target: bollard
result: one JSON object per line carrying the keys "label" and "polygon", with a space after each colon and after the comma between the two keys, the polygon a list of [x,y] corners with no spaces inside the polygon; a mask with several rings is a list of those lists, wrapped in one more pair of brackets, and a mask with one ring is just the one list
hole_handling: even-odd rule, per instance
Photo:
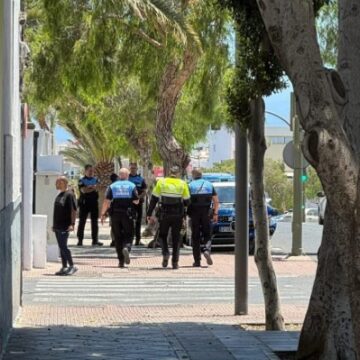
{"label": "bollard", "polygon": [[47,215],[32,215],[33,226],[32,229],[33,256],[33,268],[46,268],[47,252]]}

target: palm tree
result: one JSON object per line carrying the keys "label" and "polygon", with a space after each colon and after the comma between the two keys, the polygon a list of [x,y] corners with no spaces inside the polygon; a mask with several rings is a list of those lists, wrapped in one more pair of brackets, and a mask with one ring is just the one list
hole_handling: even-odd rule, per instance
{"label": "palm tree", "polygon": [[105,125],[105,121],[101,113],[96,114],[91,106],[86,105],[77,99],[73,98],[69,99],[68,106],[62,110],[58,117],[58,123],[73,135],[76,141],[71,143],[70,147],[61,153],[69,160],[83,166],[90,163],[94,166],[95,174],[99,180],[99,185],[100,203],[102,202],[106,188],[110,185],[110,176],[114,171],[114,159],[119,157],[125,150],[125,142],[122,137],[112,131],[108,131]]}

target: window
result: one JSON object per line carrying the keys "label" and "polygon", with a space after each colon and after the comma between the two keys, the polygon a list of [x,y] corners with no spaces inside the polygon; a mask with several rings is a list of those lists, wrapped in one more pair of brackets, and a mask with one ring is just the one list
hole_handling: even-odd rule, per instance
{"label": "window", "polygon": [[219,200],[220,203],[235,203],[235,186],[218,186],[220,187],[215,187]]}

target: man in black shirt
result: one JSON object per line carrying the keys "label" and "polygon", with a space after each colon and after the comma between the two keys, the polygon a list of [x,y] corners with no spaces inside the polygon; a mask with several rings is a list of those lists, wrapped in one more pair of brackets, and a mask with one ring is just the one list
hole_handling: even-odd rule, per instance
{"label": "man in black shirt", "polygon": [[60,251],[62,263],[62,268],[54,275],[73,275],[77,270],[73,263],[71,253],[67,246],[69,232],[74,230],[76,215],[76,204],[74,195],[72,191],[68,190],[68,181],[66,177],[62,176],[56,180],[56,189],[60,191],[55,200],[53,216],[53,230],[55,233]]}
{"label": "man in black shirt", "polygon": [[97,189],[98,179],[94,175],[94,170],[92,165],[85,165],[85,176],[79,179],[79,185],[80,194],[79,203],[79,224],[77,233],[78,241],[78,246],[83,246],[84,230],[85,226],[88,215],[90,212],[91,220],[91,226],[92,246],[101,246],[104,244],[98,241],[98,217],[99,213],[98,204],[98,193]]}
{"label": "man in black shirt", "polygon": [[133,205],[136,214],[135,229],[135,245],[140,245],[141,235],[141,226],[143,211],[143,205],[146,194],[147,185],[143,177],[137,173],[138,168],[136,163],[130,163],[130,169],[129,180],[135,184],[136,188],[139,198],[139,202],[137,205]]}

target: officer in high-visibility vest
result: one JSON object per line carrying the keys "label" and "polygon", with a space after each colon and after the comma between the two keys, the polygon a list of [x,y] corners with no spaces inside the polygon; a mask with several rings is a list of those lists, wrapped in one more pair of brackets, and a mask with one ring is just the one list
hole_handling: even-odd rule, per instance
{"label": "officer in high-visibility vest", "polygon": [[107,212],[111,204],[111,228],[114,236],[116,249],[119,261],[119,267],[123,268],[125,264],[130,264],[130,253],[133,236],[134,227],[133,224],[133,210],[132,205],[139,202],[135,184],[129,181],[128,182],[129,172],[127,168],[121,168],[119,174],[119,180],[110,185],[107,191],[102,208],[101,217],[101,221],[103,225]]}
{"label": "officer in high-visibility vest", "polygon": [[203,253],[208,265],[212,265],[213,263],[210,253],[211,249],[211,219],[216,223],[218,219],[218,214],[219,200],[215,189],[212,183],[206,180],[202,179],[202,172],[195,168],[192,172],[192,176],[193,180],[189,183],[189,188],[191,197],[191,201],[187,212],[191,219],[192,240],[193,254],[194,260],[193,267],[201,267],[201,252]]}
{"label": "officer in high-visibility vest", "polygon": [[169,257],[169,252],[167,240],[168,231],[171,227],[172,235],[172,244],[173,248],[172,255],[172,265],[173,269],[178,269],[180,241],[180,233],[185,212],[185,208],[189,203],[190,196],[188,187],[185,181],[180,179],[180,169],[178,166],[173,166],[170,170],[169,175],[170,176],[159,180],[153,190],[152,195],[147,213],[147,217],[148,221],[153,222],[152,213],[158,201],[160,206],[159,211],[159,237],[161,242],[163,259],[162,265],[165,269],[168,265]]}

